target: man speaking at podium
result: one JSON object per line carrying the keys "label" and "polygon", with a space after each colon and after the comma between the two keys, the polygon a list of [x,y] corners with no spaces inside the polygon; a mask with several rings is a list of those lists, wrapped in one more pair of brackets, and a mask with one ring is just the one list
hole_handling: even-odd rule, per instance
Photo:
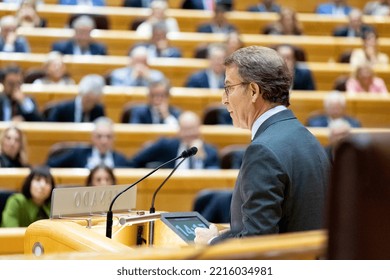
{"label": "man speaking at podium", "polygon": [[289,109],[289,91],[292,78],[285,62],[274,50],[263,47],[252,46],[245,48],[241,48],[225,59],[226,72],[225,87],[222,102],[226,107],[232,117],[234,126],[252,130],[252,140],[244,155],[243,160],[233,193],[231,205],[231,217],[230,230],[221,234],[213,223],[208,229],[196,228],[195,244],[215,244],[227,238],[238,238],[250,236],[319,229],[322,227],[324,207],[329,171],[329,163],[323,148],[314,136],[300,123]]}

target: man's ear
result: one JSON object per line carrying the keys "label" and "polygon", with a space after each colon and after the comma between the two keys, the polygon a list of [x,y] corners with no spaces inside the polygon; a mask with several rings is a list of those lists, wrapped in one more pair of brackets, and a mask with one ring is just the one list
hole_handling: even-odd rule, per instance
{"label": "man's ear", "polygon": [[253,103],[257,101],[256,100],[260,97],[261,93],[261,88],[258,86],[259,85],[253,82],[252,81],[249,85],[250,92],[252,101]]}

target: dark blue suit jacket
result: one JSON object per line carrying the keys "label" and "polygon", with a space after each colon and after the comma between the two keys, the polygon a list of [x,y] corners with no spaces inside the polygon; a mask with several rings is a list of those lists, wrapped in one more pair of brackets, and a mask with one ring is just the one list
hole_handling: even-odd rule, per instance
{"label": "dark blue suit jacket", "polygon": [[[189,77],[186,82],[185,87],[204,88],[210,88],[209,80],[208,79],[207,70],[203,70],[196,72]],[[220,89],[221,88],[223,88],[223,85],[221,81]]]}
{"label": "dark blue suit jacket", "polygon": [[[63,54],[67,54],[71,55],[74,54],[73,44],[74,40],[67,40],[69,41],[64,41],[56,42],[52,45],[52,49],[53,51],[57,51]],[[91,43],[89,47],[90,53],[93,55],[106,55],[107,53],[106,48],[103,44],[97,43]]]}
{"label": "dark blue suit jacket", "polygon": [[[59,0],[58,3],[60,5],[78,5],[77,0]],[[92,0],[93,6],[105,6],[105,1],[103,0]]]}
{"label": "dark blue suit jacket", "polygon": [[[41,115],[38,110],[35,100],[33,98],[27,97],[28,98],[32,101],[35,107],[33,111],[30,113],[25,113],[21,108],[21,106],[17,105],[17,107],[16,112],[14,116],[18,116],[19,115],[23,117],[25,121],[34,121],[32,122],[38,121],[42,121],[43,119]],[[5,93],[1,93],[0,96],[0,121],[3,121],[4,113],[3,111],[4,103],[8,97],[5,96]]]}
{"label": "dark blue suit jacket", "polygon": [[253,12],[272,12],[279,13],[281,10],[280,6],[276,4],[273,4],[271,8],[271,11],[267,11],[264,5],[265,4],[259,4],[257,5],[249,6],[248,11]]}
{"label": "dark blue suit jacket", "polygon": [[[18,36],[14,43],[14,52],[23,53],[29,53],[30,51],[30,47],[28,42],[25,37]],[[0,51],[4,51],[3,50],[5,43],[5,42],[1,36],[0,39]]]}
{"label": "dark blue suit jacket", "polygon": [[[203,24],[199,26],[198,25],[197,32],[204,33],[213,33],[212,24],[208,23],[207,24]],[[234,25],[230,24],[227,24],[225,28],[225,32],[226,34],[237,30],[237,29]]]}
{"label": "dark blue suit jacket", "polygon": [[[92,154],[92,147],[87,148],[85,147],[76,147],[64,153],[54,157],[47,159],[47,165],[54,168],[56,167],[61,168],[85,168],[87,164],[89,158]],[[128,163],[126,157],[120,153],[113,151],[113,156],[115,168],[119,168],[119,167],[123,168],[128,167]]]}
{"label": "dark blue suit jacket", "polygon": [[[140,168],[148,167],[152,168],[157,166],[176,157],[178,155],[178,151],[180,144],[180,139],[176,138],[161,138],[145,148],[138,153],[128,162],[131,167]],[[204,161],[204,169],[215,169],[220,167],[217,149],[212,146],[208,144],[205,144],[206,157]],[[174,168],[176,162],[172,162],[164,167],[166,168]]]}
{"label": "dark blue suit jacket", "polygon": [[[328,127],[329,123],[328,118],[326,115],[318,115],[320,116],[315,116],[307,120],[307,124],[306,125],[310,127]],[[361,127],[361,125],[359,121],[358,120],[348,116],[344,116],[343,119],[347,121],[351,126],[352,127]]]}
{"label": "dark blue suit jacket", "polygon": [[[52,108],[48,116],[47,121],[54,122],[75,122],[75,100],[70,100],[72,101],[67,101],[61,102]],[[104,116],[105,116],[104,106],[100,104],[99,104],[93,108],[91,112],[90,110],[89,117],[90,121],[92,122],[99,117]]]}
{"label": "dark blue suit jacket", "polygon": [[315,90],[316,88],[312,73],[310,69],[302,67],[298,67],[296,66],[294,70],[293,90]]}
{"label": "dark blue suit jacket", "polygon": [[[182,54],[180,49],[175,47],[169,47],[162,53],[156,53],[156,57],[171,57],[178,58],[182,57]],[[149,43],[140,43],[135,45],[134,45],[131,50],[132,50],[140,46],[146,47],[149,51],[149,48],[153,48],[151,49],[155,50],[154,45]]]}
{"label": "dark blue suit jacket", "polygon": [[[336,28],[333,32],[333,36],[342,37],[346,37],[348,36],[348,32],[349,30],[348,26],[343,26]],[[371,26],[367,25],[362,25],[360,29],[359,33],[356,34],[356,32],[354,37],[360,37],[366,32],[373,30],[373,29]]]}
{"label": "dark blue suit jacket", "polygon": [[124,7],[128,7],[145,8],[149,8],[149,6],[144,6],[143,3],[145,1],[139,0],[125,0],[123,4]]}
{"label": "dark blue suit jacket", "polygon": [[185,9],[196,9],[201,10],[205,9],[204,5],[202,0],[185,0],[182,5],[182,8]]}
{"label": "dark blue suit jacket", "polygon": [[[153,122],[151,110],[151,107],[148,105],[140,105],[133,108],[132,107],[129,123],[148,124],[152,124]],[[169,110],[170,114],[174,116],[177,120],[181,112],[180,110],[170,105]]]}

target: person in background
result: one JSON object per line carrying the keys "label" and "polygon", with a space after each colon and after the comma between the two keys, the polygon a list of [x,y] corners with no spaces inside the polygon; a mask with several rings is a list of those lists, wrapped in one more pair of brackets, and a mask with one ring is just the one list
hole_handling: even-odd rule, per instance
{"label": "person in background", "polygon": [[26,38],[17,34],[18,22],[16,17],[11,15],[5,15],[0,20],[0,52],[9,52],[26,53],[30,53],[30,46]]}
{"label": "person in background", "polygon": [[209,66],[207,69],[201,70],[190,75],[186,82],[185,87],[204,88],[209,88],[214,89],[223,88],[224,74],[225,66],[224,68],[223,62],[226,55],[226,46],[222,44],[211,44],[208,48],[208,56]]}
{"label": "person in background", "polygon": [[334,29],[333,34],[333,36],[342,37],[362,37],[364,33],[365,33],[374,29],[372,26],[363,23],[362,14],[361,10],[357,9],[354,9],[349,13],[348,18],[348,25],[341,26]]}
{"label": "person in background", "polygon": [[93,6],[104,6],[106,5],[105,0],[58,0],[58,4],[61,5],[69,5],[86,6],[88,7]]}
{"label": "person in background", "polygon": [[[177,136],[173,138],[162,138],[152,143],[147,145],[136,154],[129,162],[130,167],[139,168],[154,168],[163,163],[179,155],[184,151],[194,146],[198,148],[197,154],[185,160],[179,167],[179,169],[219,169],[220,167],[218,152],[216,148],[202,140],[200,128],[202,126],[198,115],[191,111],[184,111],[179,118],[179,130]],[[181,159],[166,165],[165,168],[174,168]]]}
{"label": "person in background", "polygon": [[328,127],[329,129],[329,144],[325,147],[325,151],[327,154],[329,159],[333,164],[335,155],[335,150],[340,142],[342,140],[348,136],[349,135],[350,135],[351,130],[351,126],[349,122],[344,119],[340,118],[341,119],[336,119],[331,122]]}
{"label": "person in background", "polygon": [[277,21],[270,24],[266,26],[265,27],[261,32],[264,34],[273,35],[302,35],[303,33],[303,29],[297,17],[296,13],[293,9],[289,8],[282,8],[280,12],[279,13],[279,18]]}
{"label": "person in background", "polygon": [[225,40],[227,54],[225,55],[229,55],[240,48],[244,47],[244,43],[239,32],[234,31],[229,33],[228,33]]}
{"label": "person in background", "polygon": [[103,164],[111,168],[121,168],[128,167],[127,159],[123,154],[114,150],[114,142],[115,138],[113,121],[106,117],[100,117],[94,121],[94,127],[91,136],[91,145],[87,147],[81,145],[70,149],[70,150],[58,155],[48,157],[47,165],[51,167],[66,168],[86,168],[91,169],[98,165]]}
{"label": "person in background", "polygon": [[351,94],[362,93],[370,93],[374,94],[387,95],[388,91],[385,83],[383,79],[375,75],[375,72],[370,64],[363,64],[354,69],[353,76],[348,79],[346,83],[346,89],[347,93]]}
{"label": "person in background", "polygon": [[136,28],[136,33],[144,36],[151,37],[152,35],[152,28],[153,24],[158,23],[163,23],[166,27],[167,33],[172,32],[180,32],[179,26],[176,19],[172,17],[168,17],[166,13],[168,8],[167,2],[162,0],[155,0],[150,4],[151,10],[151,15]]}
{"label": "person in background", "polygon": [[377,33],[373,30],[365,32],[362,36],[363,44],[363,48],[359,48],[353,49],[350,58],[350,65],[355,68],[360,65],[368,63],[372,65],[387,65],[389,62],[389,56],[385,53],[379,51],[378,38]]}
{"label": "person in background", "polygon": [[150,83],[148,87],[148,104],[140,105],[133,108],[131,112],[130,123],[147,124],[165,124],[170,125],[176,127],[178,123],[178,119],[181,112],[181,110],[169,104],[170,94],[170,84],[167,79],[162,80]]}
{"label": "person in background", "polygon": [[110,84],[113,86],[148,86],[150,82],[161,80],[165,78],[164,74],[157,70],[153,69],[152,70],[148,64],[148,52],[147,48],[143,46],[138,47],[133,49],[130,53],[129,65],[125,67],[116,69],[111,72],[110,77]]}
{"label": "person in background", "polygon": [[316,88],[314,79],[311,70],[302,62],[297,62],[295,55],[295,51],[291,45],[280,45],[276,47],[276,50],[279,54],[285,61],[290,71],[293,78],[293,82],[292,87],[293,90],[315,90]]}
{"label": "person in background", "polygon": [[154,0],[124,0],[123,2],[123,6],[125,7],[142,8],[150,8],[151,2]]}
{"label": "person in background", "polygon": [[28,166],[27,143],[26,138],[24,134],[20,129],[13,125],[11,125],[3,130],[0,135],[0,168],[13,168],[26,167]]}
{"label": "person in background", "polygon": [[225,7],[229,11],[233,9],[234,4],[234,0],[183,0],[182,4],[182,8],[184,9],[188,9],[205,10],[213,11],[216,5],[220,5]]}
{"label": "person in background", "polygon": [[255,5],[248,7],[248,11],[253,12],[267,12],[280,13],[281,9],[280,5],[275,2],[277,1],[273,0],[259,0],[259,3]]}
{"label": "person in background", "polygon": [[319,229],[323,227],[326,197],[330,166],[329,161],[323,147],[318,141],[297,119],[288,107],[291,84],[291,74],[283,58],[274,50],[266,47],[250,46],[236,51],[225,60],[226,71],[225,90],[222,96],[222,102],[232,117],[234,126],[250,130],[252,139],[245,152],[233,192],[230,211],[230,229],[221,234],[214,223],[208,228],[196,228],[194,243],[199,244],[213,244],[221,242],[229,238],[242,238],[252,236]]}
{"label": "person in background", "polygon": [[23,0],[18,9],[15,15],[18,23],[19,28],[20,27],[32,27],[37,28],[42,27],[46,27],[46,20],[40,17],[36,9],[37,2],[32,0]]}
{"label": "person in background", "polygon": [[86,180],[86,186],[105,186],[116,185],[117,183],[116,178],[114,174],[114,170],[111,168],[103,164],[100,164],[90,170],[90,172]]}
{"label": "person in background", "polygon": [[98,117],[105,116],[105,109],[102,103],[102,98],[105,81],[102,76],[95,74],[90,74],[83,77],[79,84],[78,95],[74,100],[60,102],[53,107],[48,114],[47,121],[52,122],[91,122],[98,118]]}
{"label": "person in background", "polygon": [[43,84],[48,85],[46,84],[68,85],[72,85],[76,83],[72,78],[68,76],[66,70],[66,66],[63,61],[63,57],[61,53],[53,51],[49,53],[43,66],[45,74],[44,77],[36,79],[32,84]]}
{"label": "person in background", "polygon": [[335,0],[324,3],[318,5],[315,12],[318,14],[326,15],[339,16],[343,16],[347,15],[351,12],[352,8],[352,7],[348,5],[346,0]]}
{"label": "person in background", "polygon": [[50,217],[51,201],[51,196],[52,192],[55,187],[55,181],[48,167],[44,166],[39,166],[31,169],[30,173],[24,181],[22,187],[21,193],[15,193],[8,198],[2,214],[2,227],[27,227],[32,223],[41,219],[47,219]]}
{"label": "person in background", "polygon": [[214,10],[213,18],[212,18],[211,22],[206,23],[198,26],[196,31],[202,33],[220,33],[227,34],[231,32],[236,31],[237,29],[233,24],[229,23],[228,19],[226,17],[226,13],[227,11],[225,7],[221,5],[217,5]]}
{"label": "person in background", "polygon": [[78,17],[73,21],[72,26],[74,30],[74,36],[70,40],[55,42],[52,46],[52,51],[56,51],[63,54],[76,55],[107,55],[106,45],[94,41],[91,35],[92,30],[96,28],[95,22],[91,17],[86,15],[83,15]]}
{"label": "person in background", "polygon": [[7,66],[3,71],[3,80],[2,78],[3,91],[0,95],[0,121],[42,121],[42,117],[35,102],[33,98],[25,95],[21,87],[23,83],[23,75],[22,71],[19,67],[15,66]]}
{"label": "person in background", "polygon": [[364,14],[368,15],[379,16],[389,16],[390,14],[390,0],[381,0],[377,1],[369,1],[365,4],[364,9]]}
{"label": "person in background", "polygon": [[347,115],[346,112],[346,99],[344,94],[339,92],[332,92],[325,97],[324,102],[324,109],[325,113],[318,115],[312,117],[307,120],[306,126],[313,127],[328,127],[334,120],[338,119],[342,119],[348,123],[352,127],[361,127],[360,122],[356,119]]}

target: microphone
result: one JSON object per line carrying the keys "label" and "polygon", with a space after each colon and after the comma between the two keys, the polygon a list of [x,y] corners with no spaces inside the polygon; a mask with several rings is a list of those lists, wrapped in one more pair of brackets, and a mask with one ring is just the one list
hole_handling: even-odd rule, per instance
{"label": "microphone", "polygon": [[[195,154],[197,154],[196,153],[198,149],[196,147],[192,147],[186,150],[185,150],[178,156],[160,165],[147,174],[143,177],[120,192],[113,198],[110,204],[109,209],[107,213],[106,228],[106,237],[110,238],[112,237],[113,215],[112,208],[115,202],[119,196],[133,187],[137,184],[145,179],[154,173],[161,168],[172,162],[177,160],[178,159],[183,158],[182,162],[185,158],[186,158]],[[172,175],[172,171],[168,178]],[[181,164],[179,162],[178,166]],[[178,169],[176,167],[174,170]],[[166,179],[163,183],[165,183]],[[158,187],[161,188],[162,186]]]}
{"label": "microphone", "polygon": [[[156,196],[159,191],[166,182],[173,174],[184,161],[187,158],[196,154],[198,150],[196,147],[192,147],[182,152],[183,159],[178,163],[170,173],[168,176],[160,185],[156,190],[153,195],[151,205],[149,212],[150,213],[155,213],[155,206],[154,208],[155,200]],[[152,221],[150,222],[149,237],[149,245],[153,245],[154,227],[154,222]]]}

